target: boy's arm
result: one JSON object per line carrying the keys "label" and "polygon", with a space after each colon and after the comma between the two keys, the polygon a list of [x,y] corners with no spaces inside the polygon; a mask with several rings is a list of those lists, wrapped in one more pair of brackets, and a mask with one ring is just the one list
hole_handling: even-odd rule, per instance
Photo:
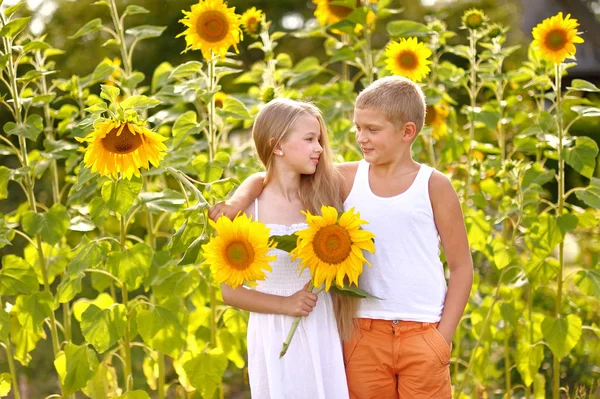
{"label": "boy's arm", "polygon": [[246,288],[242,286],[234,288],[226,284],[222,284],[222,294],[224,302],[231,306],[257,313],[282,314],[292,316],[308,316],[315,306],[317,299],[317,294],[307,291],[308,282],[303,289],[290,296],[281,296],[269,294]]}
{"label": "boy's arm", "polygon": [[335,164],[337,170],[341,173],[343,178],[342,187],[343,200],[345,201],[350,193],[353,185],[356,173],[358,168],[359,162],[346,162]]}
{"label": "boy's arm", "polygon": [[449,267],[450,275],[443,313],[437,329],[450,345],[455,330],[462,316],[469,297],[473,280],[473,264],[461,207],[456,193],[449,179],[439,171],[434,171],[429,182],[429,191],[435,222]]}
{"label": "boy's arm", "polygon": [[232,219],[240,212],[248,208],[255,199],[259,196],[263,189],[264,186],[265,172],[259,172],[250,176],[245,180],[241,184],[230,199],[213,205],[209,210],[209,216],[214,222],[222,215]]}

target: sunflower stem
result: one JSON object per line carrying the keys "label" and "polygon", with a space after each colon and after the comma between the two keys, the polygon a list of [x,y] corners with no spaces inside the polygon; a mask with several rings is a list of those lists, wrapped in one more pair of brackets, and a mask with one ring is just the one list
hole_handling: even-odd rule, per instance
{"label": "sunflower stem", "polygon": [[129,58],[124,36],[124,30],[120,20],[119,19],[118,12],[115,0],[109,0],[110,6],[110,11],[111,15],[117,34],[119,38],[119,46],[121,53],[125,70],[126,77],[129,78],[132,72],[132,66],[131,59]]}
{"label": "sunflower stem", "polygon": [[[7,339],[4,347],[6,352],[8,365],[9,365],[9,370],[12,378],[14,390],[13,393],[14,399],[20,399],[20,395],[19,391],[18,382],[16,374],[16,370],[12,353],[12,349],[10,339]],[[0,295],[0,309],[5,309],[5,304],[4,299]]]}
{"label": "sunflower stem", "polygon": [[[292,339],[296,331],[301,320],[302,316],[297,316],[294,321],[290,330],[287,337],[282,346],[282,349],[280,353],[279,358],[281,358],[286,354]],[[308,292],[313,292],[314,287],[312,279],[311,280],[307,289]]]}
{"label": "sunflower stem", "polygon": [[463,213],[467,210],[470,193],[472,180],[472,169],[473,149],[472,144],[474,139],[475,127],[475,122],[474,122],[476,102],[477,92],[476,55],[477,51],[476,46],[476,31],[472,29],[469,29],[469,39],[470,47],[469,56],[470,66],[469,89],[470,107],[469,136],[467,148],[467,177],[464,191],[463,208]]}
{"label": "sunflower stem", "polygon": [[[555,80],[556,102],[555,110],[556,114],[559,141],[557,149],[558,155],[558,165],[559,169],[558,178],[558,208],[557,210],[559,218],[563,213],[564,205],[564,183],[565,178],[564,171],[565,168],[563,154],[563,144],[564,134],[563,130],[561,89],[562,71],[562,64],[555,64]],[[557,274],[557,292],[555,304],[555,314],[556,318],[560,318],[561,314],[562,292],[564,264],[564,236],[559,243],[559,266]],[[560,395],[560,359],[557,355],[553,353],[553,399],[558,399]]]}
{"label": "sunflower stem", "polygon": [[[124,374],[125,384],[125,390],[128,391],[133,388],[133,380],[131,358],[130,330],[129,317],[128,315],[123,340],[123,352],[125,360]],[[120,214],[120,243],[122,252],[126,250],[126,225],[124,216]],[[128,291],[127,286],[125,281],[121,281],[121,285],[123,306],[129,311]]]}

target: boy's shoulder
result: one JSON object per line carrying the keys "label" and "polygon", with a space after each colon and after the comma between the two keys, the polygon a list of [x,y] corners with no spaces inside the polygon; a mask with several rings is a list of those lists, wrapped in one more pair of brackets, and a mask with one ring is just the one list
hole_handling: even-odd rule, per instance
{"label": "boy's shoulder", "polygon": [[434,169],[429,180],[428,186],[430,199],[435,211],[436,204],[451,201],[452,198],[456,198],[458,200],[457,196],[456,191],[449,178],[444,174],[438,170]]}

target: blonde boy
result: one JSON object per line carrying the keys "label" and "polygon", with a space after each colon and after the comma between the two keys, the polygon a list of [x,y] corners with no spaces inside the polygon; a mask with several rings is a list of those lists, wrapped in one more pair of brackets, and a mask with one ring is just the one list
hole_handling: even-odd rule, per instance
{"label": "blonde boy", "polygon": [[[413,161],[410,148],[423,127],[425,116],[425,98],[420,87],[406,78],[387,77],[376,81],[358,95],[355,106],[354,119],[357,141],[364,153],[364,161],[338,164],[344,178],[344,209],[355,207],[369,223],[368,227],[376,236],[376,253],[367,257],[373,266],[365,269],[358,282],[361,288],[384,300],[361,299],[357,313],[359,327],[351,340],[344,343],[344,358],[349,389],[351,398],[452,398],[449,369],[452,337],[466,305],[472,284],[472,261],[459,200],[453,187],[446,176],[430,167]],[[209,215],[214,218],[222,213],[231,217],[244,208],[261,192],[262,176],[255,176],[243,185],[231,202],[213,207]],[[440,241],[444,250],[450,273],[447,287],[439,252]]]}

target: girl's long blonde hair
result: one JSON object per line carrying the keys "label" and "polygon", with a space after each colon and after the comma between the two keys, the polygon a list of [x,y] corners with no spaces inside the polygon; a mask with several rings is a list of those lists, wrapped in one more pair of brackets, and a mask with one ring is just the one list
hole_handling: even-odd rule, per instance
{"label": "girl's long blonde hair", "polygon": [[[320,126],[320,134],[319,143],[323,149],[315,173],[310,175],[301,175],[299,196],[305,208],[313,214],[320,214],[321,205],[333,206],[339,211],[343,211],[343,200],[341,192],[342,176],[333,163],[333,155],[329,143],[327,129],[321,111],[314,105],[310,103],[284,99],[275,99],[264,106],[259,113],[255,121],[252,133],[257,153],[266,170],[265,185],[269,182],[273,174],[272,167],[275,148],[290,135],[298,118],[303,115],[315,116]],[[342,339],[348,339],[352,336],[354,329],[354,320],[357,304],[357,298],[332,294],[339,333]]]}

